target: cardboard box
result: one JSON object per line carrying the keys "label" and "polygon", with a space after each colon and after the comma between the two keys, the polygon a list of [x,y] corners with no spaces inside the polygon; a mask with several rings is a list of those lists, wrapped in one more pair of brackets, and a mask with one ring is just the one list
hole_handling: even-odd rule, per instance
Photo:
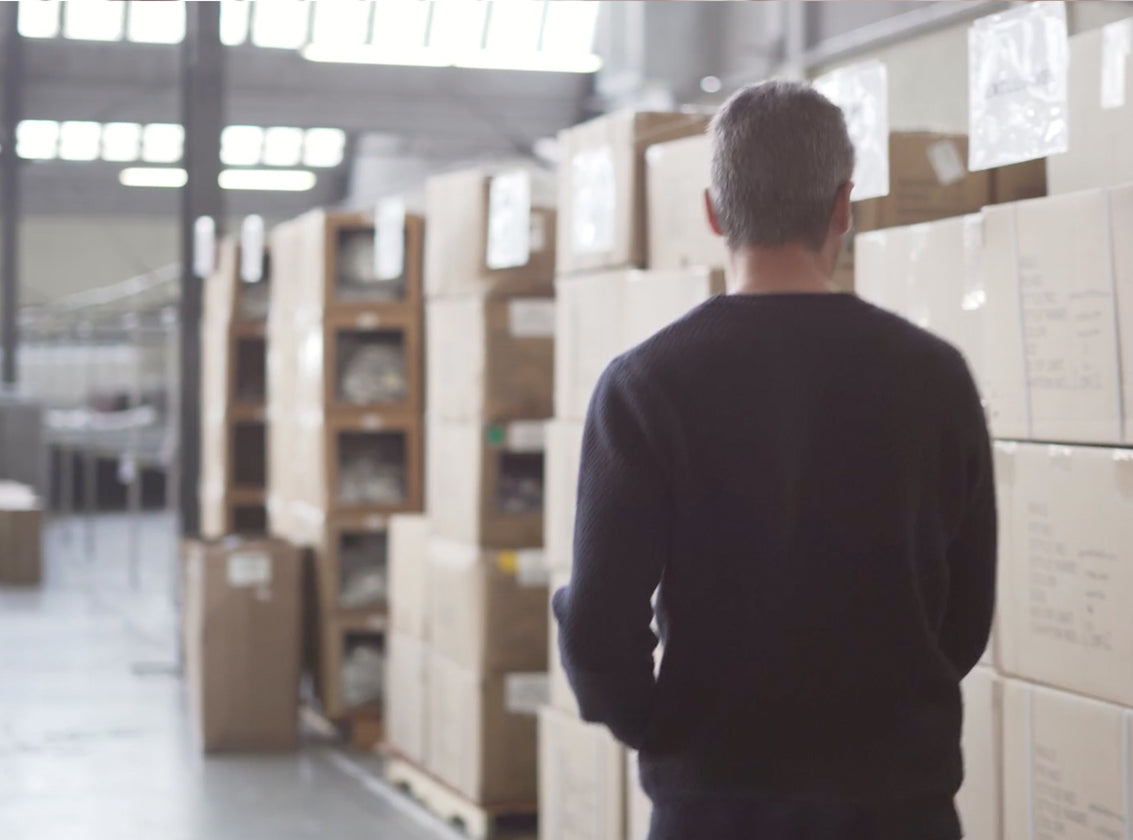
{"label": "cardboard box", "polygon": [[325,616],[320,623],[315,680],[316,693],[328,718],[335,720],[362,712],[380,715],[384,709],[387,689],[386,678],[388,667],[388,624],[383,615]]}
{"label": "cardboard box", "polygon": [[1001,204],[1043,197],[1048,194],[1047,171],[1047,159],[1037,159],[990,170],[992,191],[991,204]]}
{"label": "cardboard box", "polygon": [[[1066,153],[1050,156],[1046,162],[1050,194],[1057,195],[1085,189],[1112,186],[1133,180],[1133,60],[1125,51],[1105,49],[1104,43],[1106,36],[1104,28],[1079,33],[1070,39],[1070,61],[1068,79],[1068,106],[1069,149]],[[1113,90],[1125,92],[1120,107],[1102,107],[1104,76],[1119,83]],[[1108,64],[1103,73],[1103,61]]]}
{"label": "cardboard box", "polygon": [[222,542],[190,542],[185,545],[186,577],[184,628],[186,674],[193,714],[205,751],[290,749],[297,744],[301,635],[301,560],[298,551],[282,541],[229,539]]}
{"label": "cardboard box", "polygon": [[1030,432],[1026,369],[1024,355],[1024,337],[1017,266],[1016,205],[1002,205],[986,208],[983,213],[983,242],[981,265],[983,306],[980,320],[980,341],[982,360],[980,381],[990,429],[994,437],[1025,440]]}
{"label": "cardboard box", "polygon": [[389,743],[399,754],[420,765],[425,762],[427,738],[427,704],[428,646],[425,641],[394,631],[387,636],[386,688],[385,718]]}
{"label": "cardboard box", "polygon": [[[288,311],[301,318],[310,318],[312,313],[337,311],[348,312],[360,306],[377,307],[392,314],[410,308],[421,309],[424,236],[424,219],[409,212],[405,217],[403,273],[395,280],[378,280],[375,253],[375,228],[372,214],[320,209],[307,213],[290,222],[273,239],[273,283],[282,274],[294,275],[294,279],[285,280],[288,290],[284,298]],[[292,240],[282,243],[284,253],[275,253],[279,238]]]}
{"label": "cardboard box", "polygon": [[681,269],[698,266],[723,269],[728,263],[728,252],[724,238],[716,235],[710,228],[705,207],[705,193],[710,183],[712,140],[706,133],[650,146],[646,153],[648,225],[648,268],[653,269]]}
{"label": "cardboard box", "polygon": [[336,514],[327,519],[322,537],[315,545],[315,568],[321,608],[325,615],[388,613],[390,599],[389,520],[381,514]]}
{"label": "cardboard box", "polygon": [[1018,268],[1030,416],[1030,435],[1040,440],[1111,444],[1121,442],[1122,425],[1115,296],[1107,194],[1103,191],[1095,190],[1016,203]]}
{"label": "cardboard box", "polygon": [[558,171],[559,206],[557,258],[557,272],[561,275],[612,268],[643,267],[648,253],[645,151],[650,145],[705,132],[709,119],[708,115],[691,113],[667,113],[623,111],[599,117],[559,133],[562,161]]}
{"label": "cardboard box", "polygon": [[1120,707],[1029,684],[1010,680],[1003,682],[1003,740],[1004,840],[1056,837],[1071,840],[1124,836],[1131,819],[1130,762],[1130,712]]}
{"label": "cardboard box", "polygon": [[42,541],[42,513],[39,500],[31,487],[11,482],[0,482],[0,585],[39,585],[43,576]]}
{"label": "cardboard box", "polygon": [[1124,413],[1122,441],[1128,444],[1133,442],[1133,238],[1126,233],[1133,230],[1133,184],[1109,190],[1109,204],[1114,277],[1114,284],[1117,300],[1119,345],[1121,353],[1120,364]]}
{"label": "cardboard box", "polygon": [[[558,624],[548,602],[547,616],[548,628],[547,634],[548,646],[549,702],[551,707],[565,714],[579,717],[578,703],[562,663],[559,645],[559,637]],[[550,595],[570,583],[570,573],[561,571],[554,571],[551,578]]]}
{"label": "cardboard box", "polygon": [[625,840],[625,750],[604,727],[589,724],[550,708],[543,708],[539,714],[539,840]]}
{"label": "cardboard box", "polygon": [[474,802],[482,805],[525,804],[534,803],[538,796],[537,771],[537,710],[545,701],[546,674],[500,674],[488,676],[461,667],[434,653],[429,656],[426,760],[425,767],[433,775]]}
{"label": "cardboard box", "polygon": [[[512,167],[506,170],[470,169],[434,176],[426,182],[426,215],[430,229],[426,244],[426,293],[429,298],[475,296],[537,296],[551,294],[555,263],[554,176],[532,167]],[[526,263],[506,268],[489,268],[489,252],[492,230],[492,183],[495,176],[519,170],[528,175],[528,201],[521,208],[509,202],[496,206],[496,211],[517,213],[517,225],[506,224],[501,228],[506,234],[527,236]]]}
{"label": "cardboard box", "polygon": [[626,757],[627,827],[626,840],[648,840],[652,811],[652,802],[642,788],[639,777],[638,754],[634,751],[627,751]]}
{"label": "cardboard box", "polygon": [[487,674],[511,671],[547,671],[546,613],[548,577],[541,549],[513,551],[483,551],[475,546],[432,537],[428,543],[429,637],[433,650],[457,666]]}
{"label": "cardboard box", "polygon": [[[993,457],[997,514],[997,591],[1000,599],[1011,585],[1009,571],[1017,537],[1014,512],[1015,456],[1018,446],[1015,442],[995,441],[993,445]],[[1000,640],[1003,631],[998,603],[987,647],[979,663],[1001,669]]]}
{"label": "cardboard box", "polygon": [[624,297],[630,271],[610,271],[561,278],[556,284],[557,297],[555,362],[555,414],[558,418],[580,420],[585,418],[593,390],[604,370],[613,359],[628,348],[625,338],[627,312]]}
{"label": "cardboard box", "polygon": [[389,612],[391,630],[421,640],[428,639],[427,603],[428,599],[428,568],[427,547],[429,535],[429,522],[426,516],[412,514],[398,514],[389,519],[389,585],[390,599]]}
{"label": "cardboard box", "polygon": [[203,286],[202,311],[202,323],[210,329],[226,329],[241,324],[263,323],[269,312],[271,278],[270,263],[270,251],[265,250],[264,257],[265,270],[260,281],[253,283],[246,283],[241,279],[240,270],[242,256],[240,243],[236,237],[227,236],[217,244],[215,266]]}
{"label": "cardboard box", "polygon": [[965,678],[961,686],[964,706],[964,720],[962,738],[965,773],[964,782],[956,797],[956,803],[966,837],[996,840],[1002,836],[1001,823],[1001,717],[1000,683],[994,671],[988,668],[977,668]]}
{"label": "cardboard box", "polygon": [[1012,471],[1012,540],[1000,583],[998,641],[1001,668],[1005,673],[1133,707],[1133,671],[1127,665],[1133,658],[1133,615],[1127,607],[1133,597],[1133,564],[1126,562],[1133,544],[1133,455],[1123,450],[1019,443],[1014,451]]}
{"label": "cardboard box", "polygon": [[428,401],[430,416],[443,421],[489,421],[547,417],[553,413],[556,300],[548,297],[520,297],[505,299],[459,298],[431,300],[428,305]]}
{"label": "cardboard box", "polygon": [[427,505],[433,535],[451,540],[496,549],[537,547],[543,544],[543,492],[545,433],[545,421],[517,421],[493,424],[447,422],[429,419]]}
{"label": "cardboard box", "polygon": [[556,570],[569,570],[573,563],[573,538],[584,425],[582,421],[556,419],[547,423],[546,473],[545,480],[545,543],[548,566]]}
{"label": "cardboard box", "polygon": [[710,298],[726,291],[724,271],[717,269],[694,267],[675,271],[636,271],[628,274],[625,301],[624,343],[631,348],[644,341]]}

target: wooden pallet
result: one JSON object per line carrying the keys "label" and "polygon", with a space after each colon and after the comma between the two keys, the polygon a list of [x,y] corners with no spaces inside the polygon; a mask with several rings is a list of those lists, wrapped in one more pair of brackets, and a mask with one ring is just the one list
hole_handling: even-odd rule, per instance
{"label": "wooden pallet", "polygon": [[493,805],[481,805],[473,802],[405,759],[390,754],[386,763],[386,777],[390,784],[406,793],[441,820],[460,829],[472,840],[492,840],[506,832],[509,837],[516,836],[515,832],[529,829],[533,837],[537,821],[538,807],[536,803],[504,803]]}

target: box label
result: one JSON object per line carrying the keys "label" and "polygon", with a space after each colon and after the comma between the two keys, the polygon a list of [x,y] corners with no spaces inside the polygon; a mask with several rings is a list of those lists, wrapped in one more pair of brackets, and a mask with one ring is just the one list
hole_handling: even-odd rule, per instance
{"label": "box label", "polygon": [[505,709],[512,714],[536,715],[541,707],[549,704],[550,694],[548,673],[512,673],[505,676]]}
{"label": "box label", "polygon": [[232,553],[227,559],[227,576],[228,584],[234,588],[258,587],[270,585],[272,578],[272,559],[269,553],[257,551],[238,551]]}
{"label": "box label", "polygon": [[241,229],[240,254],[240,276],[242,281],[249,283],[256,283],[263,279],[264,251],[264,219],[256,214],[245,217]]}
{"label": "box label", "polygon": [[814,85],[818,90],[841,108],[846,118],[847,128],[856,153],[856,163],[853,175],[854,188],[852,198],[856,201],[889,195],[890,190],[888,94],[887,67],[882,61],[872,60],[832,71],[815,80]]}
{"label": "box label", "polygon": [[380,281],[399,280],[405,272],[405,235],[406,209],[404,201],[399,198],[387,198],[378,202],[375,214],[375,276]]}
{"label": "box label", "polygon": [[613,151],[607,144],[596,148],[583,150],[574,155],[571,164],[572,207],[571,246],[575,254],[590,254],[607,252],[613,247],[616,218],[616,189]]}
{"label": "box label", "polygon": [[973,171],[1005,166],[1068,151],[1068,73],[1069,61],[1066,6],[1061,2],[1038,2],[977,20],[969,31],[969,166]]}
{"label": "box label", "polygon": [[524,266],[529,262],[532,249],[531,174],[523,169],[494,176],[489,184],[489,210],[486,261],[488,269],[504,269]]}
{"label": "box label", "polygon": [[554,338],[556,306],[554,300],[532,299],[515,299],[508,302],[508,327],[510,335],[516,338]]}
{"label": "box label", "polygon": [[1103,47],[1101,67],[1101,108],[1106,109],[1115,109],[1124,107],[1126,99],[1126,67],[1129,57],[1133,52],[1133,17],[1107,25],[1103,30]]}
{"label": "box label", "polygon": [[548,586],[550,581],[550,570],[545,558],[545,552],[541,549],[523,549],[521,550],[500,552],[496,558],[496,566],[502,573],[515,576],[517,584],[524,587],[541,587]]}
{"label": "box label", "polygon": [[927,151],[929,162],[941,186],[948,186],[963,180],[967,174],[967,170],[956,144],[952,139],[944,139],[930,145]]}
{"label": "box label", "polygon": [[514,421],[506,425],[506,447],[509,451],[518,452],[541,452],[545,450],[546,444],[546,421]]}

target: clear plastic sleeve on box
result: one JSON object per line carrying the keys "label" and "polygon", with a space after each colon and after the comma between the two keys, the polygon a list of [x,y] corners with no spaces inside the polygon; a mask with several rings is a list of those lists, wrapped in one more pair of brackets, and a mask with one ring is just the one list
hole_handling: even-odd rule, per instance
{"label": "clear plastic sleeve on box", "polygon": [[980,19],[969,29],[969,165],[972,171],[1004,166],[1066,152],[1070,141],[1068,126],[1068,54],[1066,10],[1064,2],[1045,2],[1028,3],[1019,8]]}
{"label": "clear plastic sleeve on box", "polygon": [[404,201],[399,198],[387,198],[378,202],[375,215],[374,254],[374,266],[375,276],[378,281],[394,281],[402,278],[405,268],[405,229],[406,209]]}
{"label": "clear plastic sleeve on box", "polygon": [[1100,88],[1101,99],[1100,104],[1103,109],[1118,109],[1124,107],[1127,95],[1126,86],[1126,65],[1133,52],[1133,17],[1110,24],[1103,28],[1103,41]]}
{"label": "clear plastic sleeve on box", "polygon": [[889,195],[889,133],[887,69],[885,64],[877,59],[834,70],[816,79],[813,86],[842,109],[846,117],[847,127],[856,152],[856,164],[853,177],[854,183],[853,200],[857,201]]}
{"label": "clear plastic sleeve on box", "polygon": [[586,149],[574,155],[571,162],[572,206],[571,244],[574,252],[580,254],[599,253],[610,250],[613,246],[616,206],[615,179],[613,152],[610,146],[605,145],[595,148]]}
{"label": "clear plastic sleeve on box", "polygon": [[532,249],[532,218],[531,209],[532,191],[530,174],[523,169],[499,174],[491,178],[489,188],[489,212],[486,257],[486,264],[489,269],[503,269],[521,267],[529,262]]}

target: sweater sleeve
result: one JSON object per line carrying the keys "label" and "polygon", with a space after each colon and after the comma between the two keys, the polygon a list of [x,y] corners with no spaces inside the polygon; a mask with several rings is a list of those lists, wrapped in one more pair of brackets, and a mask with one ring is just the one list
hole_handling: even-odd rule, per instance
{"label": "sweater sleeve", "polygon": [[977,664],[988,644],[995,604],[997,549],[997,518],[993,459],[986,421],[976,387],[966,366],[961,362],[962,375],[958,406],[960,410],[960,433],[967,444],[965,469],[966,479],[964,513],[948,547],[947,557],[950,571],[949,595],[941,635],[942,649],[959,674],[965,675]]}
{"label": "sweater sleeve", "polygon": [[648,399],[649,390],[623,358],[615,361],[602,376],[592,397],[584,432],[574,539],[574,561],[570,584],[553,596],[553,610],[560,627],[560,653],[584,720],[605,724],[618,739],[632,748],[642,748],[651,716],[655,688],[653,654],[657,640],[650,627],[653,616],[651,597],[659,582],[669,549],[670,489],[656,425],[665,415],[662,406]]}

